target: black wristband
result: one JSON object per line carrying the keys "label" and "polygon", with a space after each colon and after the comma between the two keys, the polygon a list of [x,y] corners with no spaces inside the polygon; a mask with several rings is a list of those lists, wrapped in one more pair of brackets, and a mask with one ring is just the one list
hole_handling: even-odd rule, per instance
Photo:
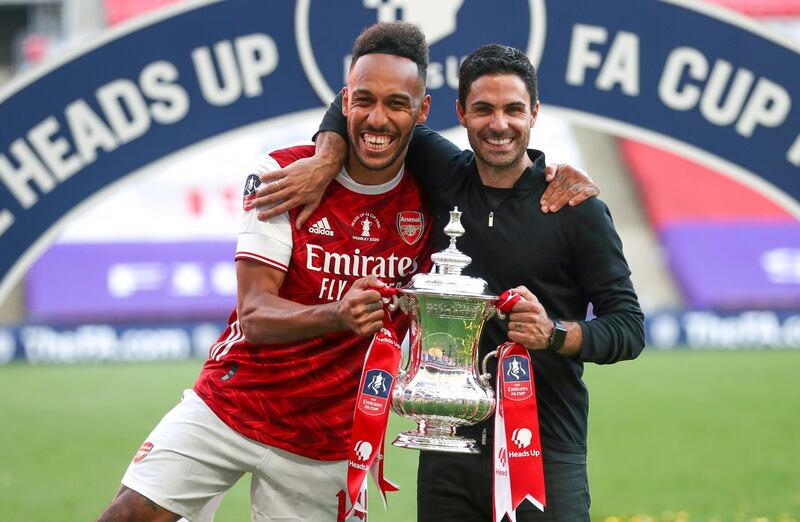
{"label": "black wristband", "polygon": [[554,327],[550,336],[547,348],[548,351],[557,352],[564,346],[567,334],[566,328],[558,319],[552,319]]}

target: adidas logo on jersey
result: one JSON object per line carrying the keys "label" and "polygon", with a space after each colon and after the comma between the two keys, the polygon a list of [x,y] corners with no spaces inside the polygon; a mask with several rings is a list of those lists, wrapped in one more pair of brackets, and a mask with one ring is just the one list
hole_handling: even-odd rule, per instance
{"label": "adidas logo on jersey", "polygon": [[334,235],[333,231],[330,226],[326,216],[322,218],[310,227],[307,229],[311,233],[321,235],[332,236]]}

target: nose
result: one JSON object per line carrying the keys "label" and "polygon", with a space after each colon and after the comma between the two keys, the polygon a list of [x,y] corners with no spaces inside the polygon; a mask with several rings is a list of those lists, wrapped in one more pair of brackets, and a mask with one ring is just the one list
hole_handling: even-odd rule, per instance
{"label": "nose", "polygon": [[505,114],[502,110],[498,110],[493,112],[491,119],[489,123],[489,128],[494,132],[502,132],[508,129],[508,122]]}
{"label": "nose", "polygon": [[374,105],[368,116],[366,121],[368,125],[376,129],[380,129],[385,127],[388,121],[385,110],[382,104],[379,103]]}

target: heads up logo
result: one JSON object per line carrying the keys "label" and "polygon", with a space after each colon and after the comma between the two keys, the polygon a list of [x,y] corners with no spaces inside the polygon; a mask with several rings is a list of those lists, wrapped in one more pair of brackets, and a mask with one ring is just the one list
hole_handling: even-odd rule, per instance
{"label": "heads up logo", "polygon": [[363,29],[377,22],[403,21],[415,24],[425,35],[430,47],[430,60],[427,82],[428,93],[432,98],[432,108],[427,124],[438,129],[457,126],[454,103],[457,97],[459,67],[464,58],[479,46],[489,43],[500,43],[525,50],[535,66],[539,64],[545,38],[545,21],[544,0],[508,0],[500,10],[495,3],[480,0],[342,0],[335,2],[316,0],[298,0],[295,18],[297,44],[303,67],[314,89],[324,103],[328,103],[346,83],[353,43]]}

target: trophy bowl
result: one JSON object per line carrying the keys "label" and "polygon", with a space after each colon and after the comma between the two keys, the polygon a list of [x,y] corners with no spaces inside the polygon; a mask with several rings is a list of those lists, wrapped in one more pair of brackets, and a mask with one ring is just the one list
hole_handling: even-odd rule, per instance
{"label": "trophy bowl", "polygon": [[392,445],[406,448],[461,453],[480,453],[476,440],[455,435],[456,427],[473,425],[490,417],[495,410],[495,395],[484,367],[482,374],[478,370],[478,345],[485,321],[500,312],[494,306],[497,297],[486,293],[486,282],[482,279],[462,275],[461,271],[471,262],[470,258],[456,249],[455,242],[465,232],[460,222],[460,213],[457,207],[450,213],[451,219],[444,232],[451,238],[448,248],[431,256],[434,264],[433,272],[414,275],[409,286],[400,289],[400,295],[394,297],[389,309],[399,308],[410,316],[409,353],[395,383],[392,400],[392,411],[417,423],[418,429],[400,434]]}

